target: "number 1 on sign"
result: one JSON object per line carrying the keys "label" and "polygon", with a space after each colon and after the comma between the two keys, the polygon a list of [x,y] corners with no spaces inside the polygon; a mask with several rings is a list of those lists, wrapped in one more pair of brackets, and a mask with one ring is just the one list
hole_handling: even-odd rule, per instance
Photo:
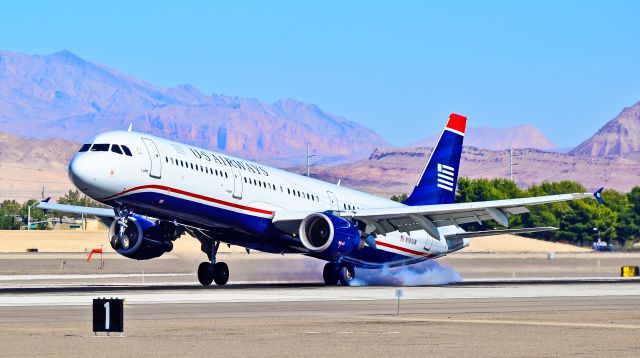
{"label": "number 1 on sign", "polygon": [[104,305],[105,309],[105,330],[109,330],[110,328],[110,302],[106,302]]}

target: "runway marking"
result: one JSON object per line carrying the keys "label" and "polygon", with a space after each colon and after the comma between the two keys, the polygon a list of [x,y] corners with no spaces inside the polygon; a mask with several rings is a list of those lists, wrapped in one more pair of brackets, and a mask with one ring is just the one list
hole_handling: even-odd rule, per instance
{"label": "runway marking", "polygon": [[[255,302],[343,301],[380,301],[393,300],[395,289],[390,287],[356,287],[352,288],[330,287],[293,287],[221,289],[212,288],[170,289],[163,288],[124,292],[120,289],[92,290],[90,285],[86,291],[75,293],[64,292],[56,293],[12,293],[0,294],[0,306],[39,306],[62,305],[89,305],[94,296],[113,296],[124,297],[129,304],[203,303],[225,302],[230,303]],[[557,285],[529,285],[525,284],[494,287],[405,287],[403,300],[474,299],[565,297],[640,296],[640,285],[615,283],[609,284]]]}
{"label": "runway marking", "polygon": [[472,319],[432,319],[410,318],[405,318],[402,317],[398,318],[387,318],[393,321],[398,320],[416,322],[443,323],[491,324],[494,325],[516,325],[535,326],[558,327],[590,328],[621,329],[640,329],[640,325],[615,324],[601,323],[585,323],[563,322],[544,322],[530,321],[508,320],[494,320]]}
{"label": "runway marking", "polygon": [[131,273],[127,274],[53,274],[31,275],[0,275],[0,282],[5,281],[21,281],[44,280],[72,280],[89,279],[93,280],[98,279],[125,278],[140,278],[144,277],[148,278],[155,277],[177,277],[192,276],[195,274],[173,273],[149,273],[145,274],[139,273]]}

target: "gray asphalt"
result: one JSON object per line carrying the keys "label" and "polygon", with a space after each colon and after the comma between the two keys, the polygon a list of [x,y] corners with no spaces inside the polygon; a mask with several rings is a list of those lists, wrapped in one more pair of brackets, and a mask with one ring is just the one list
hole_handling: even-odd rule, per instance
{"label": "gray asphalt", "polygon": [[[98,270],[95,263],[87,264],[80,255],[71,254],[67,256],[53,254],[37,256],[0,255],[0,314],[0,344],[3,356],[177,356],[186,357],[207,355],[241,357],[323,356],[364,357],[380,356],[419,357],[537,356],[638,357],[640,349],[640,282],[617,279],[620,265],[637,264],[636,256],[560,256],[550,261],[543,255],[482,255],[452,256],[438,262],[458,271],[466,281],[452,285],[405,288],[399,317],[395,317],[397,301],[392,298],[396,287],[327,288],[320,284],[321,262],[309,259],[274,258],[261,256],[225,257],[233,270],[230,286],[202,288],[197,285],[193,272],[199,259],[173,259],[139,262],[108,257],[104,269]],[[95,337],[91,331],[91,299],[100,296],[126,297],[124,337]],[[143,271],[159,276],[145,276],[146,284],[139,273]],[[265,283],[276,278],[280,283]]]}
{"label": "gray asphalt", "polygon": [[125,337],[94,338],[91,329],[90,306],[28,307],[0,307],[0,346],[5,356],[190,356],[331,356],[360,357],[383,356],[421,356],[429,355],[455,357],[501,356],[602,356],[633,357],[638,355],[640,344],[636,338],[640,330],[640,296],[605,296],[601,297],[572,297],[410,300],[401,302],[400,316],[396,317],[396,300],[355,301],[263,302],[192,304],[177,303],[129,305],[125,307]]}

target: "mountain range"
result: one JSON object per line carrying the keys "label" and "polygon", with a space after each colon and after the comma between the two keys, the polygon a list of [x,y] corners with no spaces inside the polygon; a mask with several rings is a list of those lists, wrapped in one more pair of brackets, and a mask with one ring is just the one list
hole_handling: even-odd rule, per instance
{"label": "mountain range", "polygon": [[620,114],[606,124],[596,133],[569,152],[571,154],[604,157],[612,157],[619,156],[627,158],[631,158],[640,159],[640,101],[632,106],[623,109]]}
{"label": "mountain range", "polygon": [[[640,163],[632,159],[620,157],[602,157],[580,156],[532,149],[513,149],[514,174],[513,178],[519,186],[525,187],[547,181],[571,180],[581,183],[591,191],[603,186],[621,191],[628,191],[634,186],[640,184]],[[315,177],[334,183],[340,180],[343,185],[387,197],[394,195],[411,192],[433,149],[425,147],[376,149],[368,158],[349,163],[332,166],[320,166],[312,170]],[[460,176],[470,178],[509,178],[509,150],[496,151],[464,146],[460,168]]]}
{"label": "mountain range", "polygon": [[365,157],[377,146],[386,142],[382,137],[360,124],[326,112],[317,106],[285,98],[269,105],[255,99],[204,94],[190,84],[167,89],[155,86],[104,66],[86,61],[68,51],[63,51],[49,55],[30,55],[0,51],[0,131],[38,138],[58,138],[78,140],[87,140],[97,133],[108,130],[125,129],[132,123],[133,129],[199,146],[269,162],[276,162],[282,158],[304,157],[307,143],[312,143],[313,153],[326,160],[336,161]]}
{"label": "mountain range", "polygon": [[[0,157],[2,198],[20,198],[39,197],[43,184],[47,195],[57,196],[72,188],[66,176],[66,164],[82,142],[102,131],[127,128],[131,123],[136,130],[256,160],[281,167],[292,167],[303,163],[307,143],[311,143],[315,166],[313,170],[317,177],[330,181],[341,179],[343,184],[385,196],[409,192],[438,137],[429,137],[407,148],[392,148],[380,135],[357,123],[329,113],[316,106],[291,99],[282,99],[270,104],[255,99],[204,94],[191,85],[166,88],[158,87],[104,66],[86,61],[66,50],[50,55],[30,55],[0,51],[0,133]],[[484,127],[467,129],[460,175],[470,177],[506,177],[508,172],[508,146],[514,147],[515,179],[522,187],[547,180],[575,180],[592,189],[602,185],[624,191],[640,183],[640,102],[624,110],[590,138],[566,154],[551,152],[557,147],[537,128],[527,125],[498,129]]]}
{"label": "mountain range", "polygon": [[[531,125],[520,125],[507,128],[473,127],[467,128],[464,141],[465,145],[492,150],[501,150],[510,148],[529,148],[545,150],[554,150],[558,147],[553,143],[537,128]],[[438,136],[433,135],[425,138],[413,144],[412,147],[429,147],[434,145],[438,141]]]}

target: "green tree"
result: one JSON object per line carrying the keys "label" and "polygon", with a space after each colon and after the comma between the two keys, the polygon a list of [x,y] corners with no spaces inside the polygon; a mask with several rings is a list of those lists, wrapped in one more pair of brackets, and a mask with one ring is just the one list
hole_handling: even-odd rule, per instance
{"label": "green tree", "polygon": [[0,229],[5,230],[14,230],[19,229],[21,224],[20,221],[16,221],[15,217],[20,214],[21,204],[14,200],[4,200],[0,205]]}
{"label": "green tree", "polygon": [[[107,208],[107,206],[100,203],[86,196],[76,189],[77,190],[71,190],[66,194],[58,199],[57,202],[61,204],[80,206],[99,207]],[[55,216],[65,216],[69,217],[78,218],[82,216],[79,214],[75,214],[55,212]]]}

